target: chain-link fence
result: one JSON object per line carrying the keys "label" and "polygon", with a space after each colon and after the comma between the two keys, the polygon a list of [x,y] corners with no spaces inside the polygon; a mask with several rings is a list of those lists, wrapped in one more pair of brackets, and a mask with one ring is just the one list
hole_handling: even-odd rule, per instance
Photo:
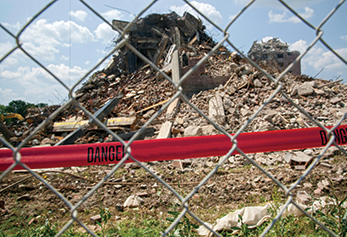
{"label": "chain-link fence", "polygon": [[[335,145],[343,154],[347,155],[346,151],[336,143],[333,131],[340,125],[346,117],[346,112],[331,129],[327,129],[322,123],[311,116],[302,105],[300,105],[288,95],[282,84],[283,77],[289,72],[295,63],[299,62],[318,41],[322,43],[346,65],[346,60],[335,51],[324,41],[322,28],[345,1],[341,1],[325,18],[318,26],[314,26],[295,11],[284,1],[279,1],[285,8],[296,16],[305,24],[316,32],[316,37],[306,51],[275,78],[250,59],[234,45],[229,36],[228,30],[234,23],[256,0],[250,1],[230,22],[224,30],[201,12],[188,1],[183,1],[192,8],[205,20],[224,36],[218,43],[189,70],[177,80],[168,76],[153,62],[142,54],[129,40],[128,33],[132,26],[139,18],[144,17],[146,13],[157,1],[153,1],[134,18],[132,22],[123,29],[117,29],[89,5],[81,0],[82,4],[111,27],[121,33],[121,37],[114,49],[92,68],[74,85],[70,87],[64,83],[62,79],[57,76],[22,47],[21,35],[37,18],[49,8],[53,8],[56,1],[52,1],[39,12],[14,36],[4,25],[0,25],[2,30],[12,37],[17,45],[2,56],[0,64],[13,53],[20,50],[43,69],[66,89],[69,95],[69,100],[55,111],[30,133],[28,137],[15,147],[0,136],[0,141],[13,151],[13,164],[5,171],[1,173],[0,179],[4,179],[17,165],[24,167],[28,172],[48,188],[66,204],[72,217],[59,232],[58,237],[76,222],[92,235],[97,236],[87,225],[80,220],[77,210],[85,202],[119,169],[127,159],[131,159],[138,163],[142,168],[157,180],[179,199],[182,211],[161,236],[165,236],[172,231],[185,215],[189,215],[212,232],[216,237],[221,235],[216,232],[194,213],[188,203],[192,198],[216,173],[234,151],[237,151],[255,167],[261,171],[284,191],[287,201],[274,219],[264,231],[261,236],[266,235],[275,224],[287,207],[292,203],[308,217],[332,236],[337,235],[300,207],[293,198],[293,191],[311,172],[331,145]],[[111,171],[99,182],[80,200],[75,205],[66,197],[36,172],[21,162],[21,149],[37,134],[57,116],[71,104],[75,104],[81,110],[99,126],[110,134],[117,141],[121,142],[124,147],[124,156],[120,162],[112,167]],[[144,164],[138,161],[132,156],[131,145],[159,115],[165,111],[177,98],[188,105],[213,126],[232,141],[228,152],[212,170],[187,194],[183,196],[172,186],[156,174]],[[150,118],[127,142],[116,134],[86,108],[79,103],[74,92],[86,79],[90,74],[118,50],[125,46],[132,51],[135,55],[148,64],[175,88],[175,94],[156,112]],[[243,133],[259,114],[276,96],[280,95],[305,116],[314,124],[324,130],[330,138],[325,147],[290,188],[283,184],[239,148],[237,144],[238,136]],[[190,102],[189,98],[183,93],[182,84],[212,55],[222,46],[226,45],[234,50],[252,65],[270,81],[273,89],[272,93],[244,124],[240,128],[232,137],[225,129]]]}

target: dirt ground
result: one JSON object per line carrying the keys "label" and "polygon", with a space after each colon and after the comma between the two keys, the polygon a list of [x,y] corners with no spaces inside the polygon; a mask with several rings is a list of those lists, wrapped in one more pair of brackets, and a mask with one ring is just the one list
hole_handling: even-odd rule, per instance
{"label": "dirt ground", "polygon": [[[97,227],[91,222],[90,217],[100,214],[100,208],[108,207],[112,215],[111,223],[133,218],[133,214],[153,218],[166,218],[168,211],[180,211],[180,201],[175,195],[136,163],[124,165],[112,175],[110,179],[87,199],[78,209],[78,218],[84,223],[92,227]],[[234,156],[224,162],[221,167],[192,197],[189,201],[190,209],[202,220],[210,223],[232,211],[245,206],[261,205],[271,200],[274,190],[280,190],[274,182],[257,168],[243,160],[238,167],[231,166],[229,160],[234,159],[242,160],[241,156]],[[65,224],[71,217],[70,208],[49,188],[26,172],[12,172],[0,181],[0,186],[1,215],[0,224],[2,230],[9,228],[24,228],[41,224],[47,219],[54,223]],[[113,165],[105,166],[75,167],[36,172],[49,183],[71,203],[76,204],[92,189],[96,182],[100,181],[112,169]],[[220,161],[221,157],[212,157],[191,160],[186,162],[183,170],[174,166],[171,161],[145,163],[146,167],[165,181],[180,195],[187,196]],[[318,164],[293,192],[305,191],[314,198],[335,193],[339,195],[346,193],[346,176],[347,166],[346,157],[339,155],[332,157],[325,157],[323,164]],[[303,170],[296,170],[291,167],[281,158],[286,152],[272,152],[274,153],[261,154],[270,157],[278,156],[276,161],[262,167],[282,183],[288,187],[292,184],[303,174]],[[141,198],[140,206],[131,208],[122,206],[130,195],[135,195]],[[284,198],[284,193],[280,192]]]}

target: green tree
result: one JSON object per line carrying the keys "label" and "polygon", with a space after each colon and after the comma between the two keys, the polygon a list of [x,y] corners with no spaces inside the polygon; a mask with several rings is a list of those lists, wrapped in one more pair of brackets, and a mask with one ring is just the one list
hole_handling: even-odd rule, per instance
{"label": "green tree", "polygon": [[7,106],[3,105],[0,104],[0,114],[2,114],[6,112],[6,110]]}
{"label": "green tree", "polygon": [[35,107],[41,108],[46,107],[49,105],[46,103],[38,103],[38,105],[37,103]]}
{"label": "green tree", "polygon": [[48,104],[44,103],[33,104],[31,103],[20,100],[12,100],[7,106],[3,105],[0,104],[0,114],[9,113],[15,113],[20,114],[24,117],[27,113],[27,109],[30,108],[36,107],[37,108],[42,108],[48,106]]}
{"label": "green tree", "polygon": [[38,107],[34,104],[30,103],[20,100],[12,100],[6,107],[6,112],[11,113],[16,113],[20,114],[24,117],[26,115],[27,111],[27,109],[33,107]]}

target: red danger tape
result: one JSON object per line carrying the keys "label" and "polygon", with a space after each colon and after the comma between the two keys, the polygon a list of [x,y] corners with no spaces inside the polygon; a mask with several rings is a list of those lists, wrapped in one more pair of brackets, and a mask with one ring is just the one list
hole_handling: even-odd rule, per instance
{"label": "red danger tape", "polygon": [[[32,169],[61,167],[82,166],[114,164],[118,163],[125,155],[124,146],[119,142],[105,143],[59,146],[28,148],[23,148],[19,151],[22,157],[21,161]],[[230,150],[233,144],[227,136],[223,135],[207,136],[149,140],[134,141],[130,146],[132,156],[140,162],[145,162],[194,158],[214,156],[223,156]],[[243,133],[238,136],[236,140],[239,148],[245,153],[255,153],[321,147],[327,144],[328,140],[326,132],[319,127],[311,128],[259,132]],[[14,161],[11,149],[4,149],[0,151],[0,171],[6,170]],[[334,130],[335,139],[336,143],[342,145],[347,143],[347,125],[343,125]],[[19,164],[14,169],[24,169]],[[125,162],[135,162],[129,159]],[[236,150],[233,154],[239,154]]]}

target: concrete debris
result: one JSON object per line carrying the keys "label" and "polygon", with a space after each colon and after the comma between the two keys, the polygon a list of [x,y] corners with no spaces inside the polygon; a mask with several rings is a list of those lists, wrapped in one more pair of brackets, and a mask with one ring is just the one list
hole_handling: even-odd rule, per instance
{"label": "concrete debris", "polygon": [[198,126],[195,126],[191,125],[187,127],[184,131],[184,136],[187,137],[195,136],[199,136],[203,135],[202,130],[202,128]]}
{"label": "concrete debris", "polygon": [[312,198],[305,192],[307,191],[298,191],[296,198],[297,202],[300,204],[304,205],[308,205]]}
{"label": "concrete debris", "polygon": [[[300,55],[300,51],[289,51],[289,45],[277,38],[273,38],[265,42],[261,41],[259,44],[256,40],[253,44],[248,53],[248,57],[257,62],[262,61],[266,61],[272,63],[274,63],[284,69],[289,65]],[[288,72],[292,72],[295,75],[301,75],[301,70],[300,61],[293,66],[293,68]]]}
{"label": "concrete debris", "polygon": [[144,200],[138,196],[134,195],[130,195],[132,196],[129,196],[123,205],[125,207],[131,207],[133,208],[138,207],[145,202],[144,201]]}
{"label": "concrete debris", "polygon": [[313,84],[315,83],[309,82],[304,82],[306,83],[301,84],[303,85],[297,86],[297,92],[299,96],[305,96],[312,95],[314,91]]}
{"label": "concrete debris", "polygon": [[97,215],[90,217],[90,224],[97,224],[97,222],[101,223],[102,219],[100,215]]}
{"label": "concrete debris", "polygon": [[[204,223],[206,224],[215,231],[220,232],[223,230],[232,231],[233,235],[237,234],[240,230],[233,230],[232,227],[241,227],[241,224],[239,220],[239,216],[243,217],[242,218],[242,222],[248,226],[248,228],[253,228],[260,225],[269,220],[270,220],[271,216],[268,210],[271,208],[275,208],[272,203],[269,203],[264,206],[259,206],[245,207],[216,220],[215,224]],[[291,203],[286,210],[282,215],[284,217],[288,215],[300,216],[304,214],[297,208]],[[200,236],[213,236],[212,232],[210,232],[205,226],[201,226],[196,230]],[[299,205],[303,208],[307,207],[299,204]],[[277,209],[280,210],[282,206]]]}
{"label": "concrete debris", "polygon": [[288,152],[286,154],[284,157],[284,160],[293,168],[297,169],[301,169],[305,170],[310,164],[312,161],[313,157],[306,154],[306,153],[299,151],[300,152],[295,152],[292,154]]}
{"label": "concrete debris", "polygon": [[[241,227],[241,224],[239,220],[239,216],[243,217],[242,218],[242,222],[248,226],[248,228],[253,228],[262,224],[272,218],[270,212],[269,214],[269,209],[277,207],[271,202],[263,206],[259,206],[245,207],[229,214],[221,218],[216,220],[215,224],[204,223],[217,232],[226,231],[230,231],[234,235],[238,234],[241,228],[238,230],[233,229],[232,227]],[[304,199],[302,200],[305,204],[298,200],[298,204],[300,208],[307,211],[307,213],[311,214],[318,210],[324,210],[324,208],[329,208],[329,205],[337,205],[335,200],[331,198],[326,196],[322,197],[315,201],[310,205],[309,201],[311,198],[304,192],[301,193],[298,193],[299,199],[302,198]],[[281,216],[284,217],[291,215],[295,217],[303,216],[305,214],[299,210],[294,204],[290,203]],[[213,233],[206,228],[206,227],[202,225],[196,230],[200,236],[213,236]],[[276,208],[278,212],[283,209],[284,205]],[[346,208],[346,203],[343,203],[343,208]]]}
{"label": "concrete debris", "polygon": [[157,138],[159,139],[163,138],[167,138],[171,137],[171,132],[172,122],[168,121],[166,121],[161,127]]}
{"label": "concrete debris", "polygon": [[[165,66],[170,63],[172,56],[172,52],[177,48],[188,47],[195,43],[203,45],[210,46],[209,37],[204,32],[205,27],[200,19],[195,18],[195,17],[186,11],[182,18],[174,12],[167,14],[151,14],[143,18],[137,20],[129,29],[127,33],[130,43],[141,53],[152,61],[155,65],[163,65]],[[118,50],[107,67],[105,69],[106,75],[114,74],[116,77],[125,74],[131,73],[138,70],[146,64],[132,51],[127,47],[123,47],[122,49]],[[120,31],[124,30],[126,25],[128,22],[113,20],[113,25]],[[191,49],[185,53],[186,57],[196,55],[195,49]],[[119,38],[116,43],[120,42],[121,38]]]}
{"label": "concrete debris", "polygon": [[221,97],[218,92],[209,100],[209,118],[214,122],[218,124],[223,125],[225,121],[225,116],[222,98]]}
{"label": "concrete debris", "polygon": [[185,169],[183,168],[190,166],[192,163],[192,161],[188,160],[176,160],[172,161],[171,167],[174,167],[180,169],[182,171]]}
{"label": "concrete debris", "polygon": [[333,146],[331,147],[329,147],[325,153],[324,152],[323,158],[328,158],[342,154],[341,153],[341,152],[337,147]]}

